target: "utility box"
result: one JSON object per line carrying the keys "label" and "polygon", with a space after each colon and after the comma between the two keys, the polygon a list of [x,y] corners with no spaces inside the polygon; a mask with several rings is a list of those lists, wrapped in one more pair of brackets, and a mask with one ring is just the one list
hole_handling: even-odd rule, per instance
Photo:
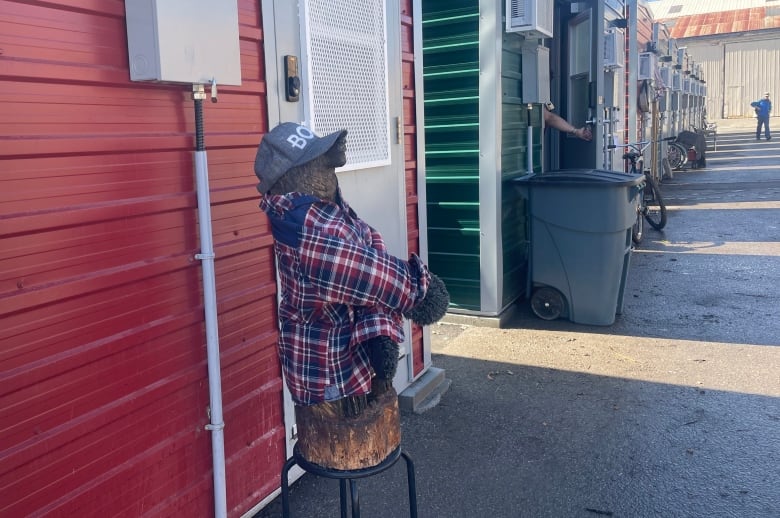
{"label": "utility box", "polygon": [[550,73],[549,48],[539,45],[535,45],[529,46],[525,44],[522,50],[522,99],[524,103],[546,103],[550,101]]}
{"label": "utility box", "polygon": [[554,33],[553,22],[553,16],[554,0],[506,0],[506,5],[505,9],[506,17],[506,32],[520,32],[525,33],[526,37],[530,39],[538,39],[542,38],[553,37]]}
{"label": "utility box", "polygon": [[198,84],[207,84],[213,81],[221,85],[241,85],[241,75],[237,0],[126,0],[125,5],[128,43],[130,75],[132,81],[153,81]]}
{"label": "utility box", "polygon": [[622,30],[615,28],[610,28],[605,31],[604,36],[604,51],[603,56],[604,60],[603,67],[609,69],[622,68],[625,64],[625,36]]}

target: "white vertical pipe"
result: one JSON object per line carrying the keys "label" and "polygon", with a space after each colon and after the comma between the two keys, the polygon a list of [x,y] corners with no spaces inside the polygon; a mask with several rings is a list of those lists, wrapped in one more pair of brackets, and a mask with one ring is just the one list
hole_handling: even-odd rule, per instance
{"label": "white vertical pipe", "polygon": [[[533,174],[533,131],[531,119],[533,105],[528,103],[527,108],[527,174]],[[547,109],[543,107],[542,109]],[[543,113],[542,118],[543,120]]]}
{"label": "white vertical pipe", "polygon": [[212,432],[212,452],[215,518],[227,518],[226,492],[226,478],[224,444],[224,425],[222,411],[221,379],[218,334],[215,276],[208,175],[207,156],[206,151],[194,151],[201,253],[195,256],[201,260],[203,275],[203,291],[207,346],[207,358],[210,405],[210,423],[205,427]]}

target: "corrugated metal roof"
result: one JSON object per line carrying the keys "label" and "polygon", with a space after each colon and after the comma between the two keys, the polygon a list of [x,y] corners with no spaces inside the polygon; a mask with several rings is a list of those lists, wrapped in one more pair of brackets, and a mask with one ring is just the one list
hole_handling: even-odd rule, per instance
{"label": "corrugated metal roof", "polygon": [[653,12],[655,18],[660,19],[674,18],[693,15],[715,13],[731,11],[737,6],[740,10],[765,7],[780,6],[780,0],[670,0],[649,1],[648,5]]}
{"label": "corrugated metal roof", "polygon": [[672,38],[685,38],[769,29],[780,28],[780,0],[778,0],[778,6],[769,8],[765,7],[758,7],[727,11],[713,12],[696,14],[668,19],[657,17],[657,19],[666,25]]}

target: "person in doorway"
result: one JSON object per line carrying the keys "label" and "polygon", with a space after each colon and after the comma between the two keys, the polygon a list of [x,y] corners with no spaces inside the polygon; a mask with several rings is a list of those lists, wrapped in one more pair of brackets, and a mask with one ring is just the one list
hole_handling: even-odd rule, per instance
{"label": "person in doorway", "polygon": [[546,126],[552,127],[560,131],[574,136],[585,141],[592,141],[592,133],[589,127],[585,126],[580,128],[576,128],[562,117],[552,112],[548,107],[543,110],[545,127]]}
{"label": "person in doorway", "polygon": [[751,103],[751,105],[755,110],[757,117],[756,139],[760,140],[761,133],[763,125],[766,141],[771,140],[771,135],[769,125],[769,119],[772,108],[770,97],[770,93],[766,92],[763,99]]}

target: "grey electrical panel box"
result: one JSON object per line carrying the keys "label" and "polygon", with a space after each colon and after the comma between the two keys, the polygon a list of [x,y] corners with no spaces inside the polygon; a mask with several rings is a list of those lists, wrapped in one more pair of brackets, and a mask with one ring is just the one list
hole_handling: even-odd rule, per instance
{"label": "grey electrical panel box", "polygon": [[199,84],[207,84],[213,81],[221,85],[241,85],[241,76],[237,0],[125,0],[130,76],[132,81],[154,81]]}
{"label": "grey electrical panel box", "polygon": [[522,62],[522,99],[524,103],[545,103],[550,101],[550,73],[549,48],[539,45],[528,45],[521,50]]}

